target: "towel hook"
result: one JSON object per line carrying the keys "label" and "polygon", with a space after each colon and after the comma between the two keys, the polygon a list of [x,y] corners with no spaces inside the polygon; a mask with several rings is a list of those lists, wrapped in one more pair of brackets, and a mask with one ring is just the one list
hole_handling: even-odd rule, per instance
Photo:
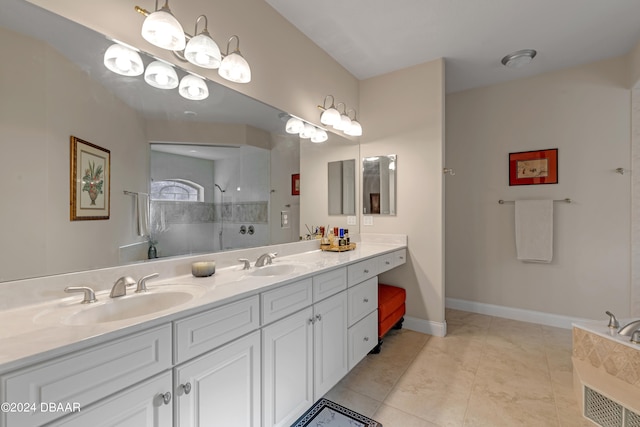
{"label": "towel hook", "polygon": [[451,168],[444,168],[443,170],[443,174],[448,174],[452,176],[455,175],[455,171]]}
{"label": "towel hook", "polygon": [[621,167],[615,169],[615,172],[621,175],[624,175],[625,171],[625,169]]}

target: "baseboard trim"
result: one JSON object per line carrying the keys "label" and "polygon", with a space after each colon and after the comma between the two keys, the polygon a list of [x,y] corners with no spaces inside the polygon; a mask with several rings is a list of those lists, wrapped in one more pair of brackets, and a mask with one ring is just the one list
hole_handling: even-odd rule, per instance
{"label": "baseboard trim", "polygon": [[435,322],[413,317],[404,315],[403,327],[407,329],[422,333],[427,334],[434,336],[443,337],[446,335],[446,321],[442,322]]}
{"label": "baseboard trim", "polygon": [[582,322],[589,319],[578,318],[542,312],[489,304],[451,298],[445,298],[445,306],[448,308],[505,318],[567,329],[571,329],[574,322]]}

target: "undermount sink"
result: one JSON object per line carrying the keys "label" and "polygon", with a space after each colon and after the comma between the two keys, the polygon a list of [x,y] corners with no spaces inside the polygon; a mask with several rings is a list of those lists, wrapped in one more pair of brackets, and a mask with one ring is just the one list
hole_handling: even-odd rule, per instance
{"label": "undermount sink", "polygon": [[257,267],[250,272],[249,274],[256,276],[277,276],[290,274],[300,268],[300,266],[292,264],[272,264],[261,267]]}
{"label": "undermount sink", "polygon": [[184,285],[162,285],[143,293],[132,293],[122,297],[114,298],[109,298],[107,294],[99,297],[98,302],[89,304],[80,304],[75,301],[71,303],[66,303],[66,307],[59,307],[43,312],[39,320],[47,322],[54,320],[67,325],[86,325],[112,322],[144,316],[177,307],[187,303],[196,297],[204,293],[204,289],[196,286]]}

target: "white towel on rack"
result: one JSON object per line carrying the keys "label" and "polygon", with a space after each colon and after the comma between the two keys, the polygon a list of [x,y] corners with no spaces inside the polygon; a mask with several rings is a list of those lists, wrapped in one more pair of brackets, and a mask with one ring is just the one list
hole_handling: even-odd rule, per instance
{"label": "white towel on rack", "polygon": [[516,241],[517,259],[522,261],[529,262],[550,263],[553,255],[553,200],[523,200],[515,202],[515,235]]}
{"label": "white towel on rack", "polygon": [[149,219],[150,215],[149,208],[149,196],[143,193],[139,193],[135,195],[136,203],[136,208],[137,226],[138,236],[144,237],[145,236],[149,236]]}

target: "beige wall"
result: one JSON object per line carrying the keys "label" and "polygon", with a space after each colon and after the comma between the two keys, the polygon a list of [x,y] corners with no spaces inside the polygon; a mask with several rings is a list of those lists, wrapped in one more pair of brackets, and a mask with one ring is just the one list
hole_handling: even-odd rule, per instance
{"label": "beige wall", "polygon": [[397,154],[398,195],[397,216],[373,216],[374,226],[360,226],[361,233],[394,233],[407,234],[409,247],[407,264],[381,276],[380,282],[401,286],[407,289],[407,315],[425,322],[413,327],[439,334],[444,322],[444,220],[443,213],[444,193],[443,170],[444,146],[444,60],[441,59],[388,74],[362,81],[360,87],[362,114],[362,124],[365,131],[361,140],[360,157],[393,154]]}
{"label": "beige wall", "polygon": [[[506,83],[467,91],[447,96],[447,166],[456,169],[456,176],[447,179],[446,269],[448,298],[584,318],[601,318],[606,309],[622,317],[630,315],[630,176],[614,173],[617,167],[630,168],[631,93],[629,87],[627,58],[623,57]],[[516,260],[514,237],[514,205],[498,205],[498,199],[562,199],[566,197],[573,199],[573,204],[554,203],[554,258],[551,264],[528,264]],[[559,181],[558,185],[508,186],[508,153],[548,148],[559,148]]]}

